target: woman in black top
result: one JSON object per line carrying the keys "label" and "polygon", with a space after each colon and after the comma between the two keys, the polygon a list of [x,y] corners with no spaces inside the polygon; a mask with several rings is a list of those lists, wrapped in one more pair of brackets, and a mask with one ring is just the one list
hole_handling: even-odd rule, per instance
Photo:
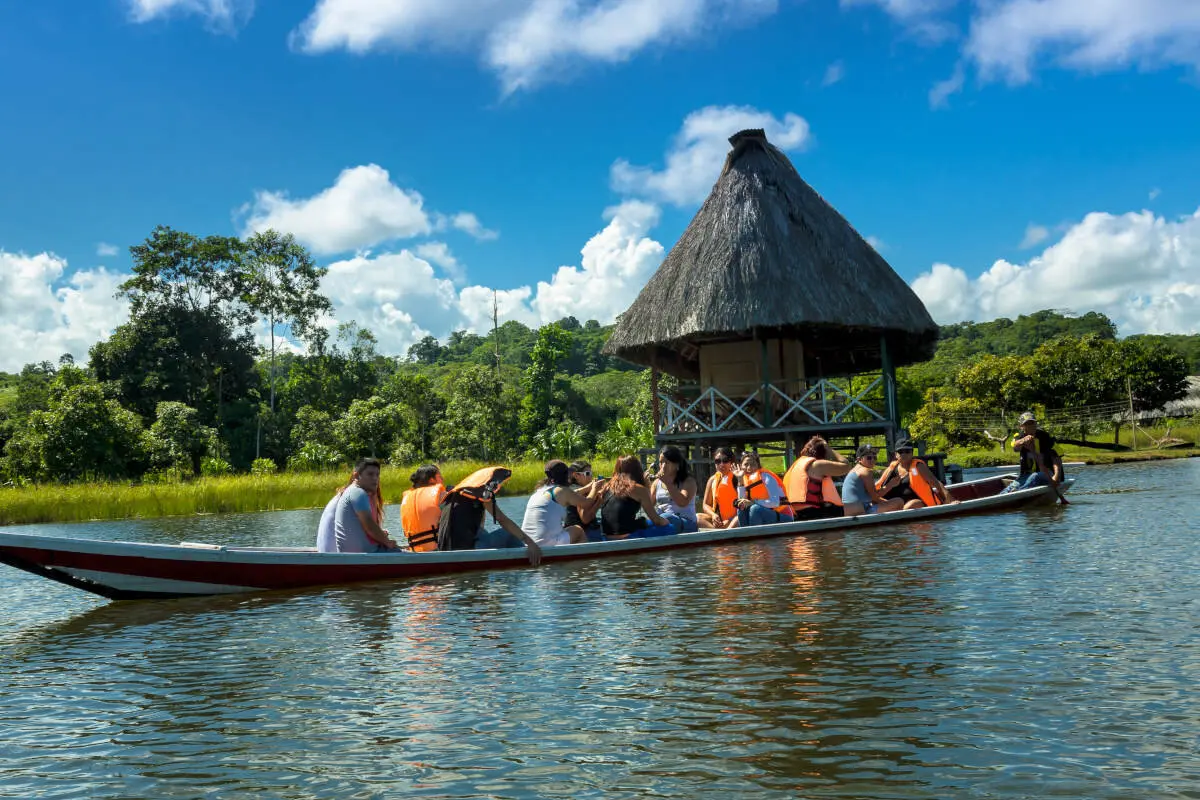
{"label": "woman in black top", "polygon": [[[601,509],[602,529],[606,539],[642,538],[649,536],[671,534],[676,532],[656,510],[640,460],[636,456],[630,455],[619,458],[613,476],[609,482],[609,494]],[[645,521],[637,518],[638,510],[644,512],[654,527],[648,528]]]}

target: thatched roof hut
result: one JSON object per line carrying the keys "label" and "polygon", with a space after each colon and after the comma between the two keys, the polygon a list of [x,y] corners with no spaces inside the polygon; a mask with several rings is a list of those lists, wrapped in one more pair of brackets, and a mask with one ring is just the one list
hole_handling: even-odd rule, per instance
{"label": "thatched roof hut", "polygon": [[790,340],[802,343],[804,374],[826,376],[864,372],[881,367],[881,338],[895,366],[930,358],[938,329],[919,298],[847,221],[801,178],[786,156],[768,142],[763,130],[737,132],[719,179],[699,212],[629,309],[619,319],[605,352],[688,379],[700,376],[699,352],[707,344],[753,340]]}

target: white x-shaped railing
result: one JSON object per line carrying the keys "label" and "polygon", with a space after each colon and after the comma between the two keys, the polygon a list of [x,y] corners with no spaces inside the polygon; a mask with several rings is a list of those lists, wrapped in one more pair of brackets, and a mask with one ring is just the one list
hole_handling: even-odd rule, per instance
{"label": "white x-shaped railing", "polygon": [[[779,426],[797,411],[816,424],[835,424],[854,408],[860,408],[873,419],[883,421],[886,417],[865,403],[864,398],[884,381],[882,374],[860,391],[854,394],[825,379],[820,379],[799,397],[794,398],[774,384],[764,384],[740,401],[733,399],[715,387],[709,387],[701,391],[694,400],[687,404],[667,394],[659,394],[663,403],[660,433],[676,433],[692,427],[709,432],[720,431],[731,425],[739,416],[756,428],[763,428],[764,424],[747,410],[748,406],[761,398],[769,402],[776,397],[787,407],[775,417],[774,426]],[[719,402],[724,403],[728,410],[724,411],[718,409]],[[812,407],[820,404],[819,413]]]}

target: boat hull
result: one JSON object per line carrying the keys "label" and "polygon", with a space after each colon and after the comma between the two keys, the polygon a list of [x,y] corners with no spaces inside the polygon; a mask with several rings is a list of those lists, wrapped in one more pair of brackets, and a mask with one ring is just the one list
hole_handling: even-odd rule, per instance
{"label": "boat hull", "polygon": [[[165,598],[266,591],[361,582],[399,580],[468,571],[529,566],[524,549],[382,554],[319,553],[309,548],[254,548],[189,544],[171,545],[87,540],[0,532],[0,562],[113,600]],[[727,543],[746,540],[844,530],[1000,510],[1055,499],[1048,486],[1000,495],[1001,477],[956,485],[950,489],[962,503],[889,513],[723,530],[705,530],[689,534],[544,548],[543,562],[568,561]]]}

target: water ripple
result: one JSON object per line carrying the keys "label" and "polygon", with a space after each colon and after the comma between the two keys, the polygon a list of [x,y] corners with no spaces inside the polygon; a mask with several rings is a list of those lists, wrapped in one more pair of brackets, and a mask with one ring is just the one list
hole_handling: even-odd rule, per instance
{"label": "water ripple", "polygon": [[[1200,677],[1194,522],[1200,503],[1177,487],[1200,485],[1200,462],[1084,471],[1087,490],[1072,506],[866,531],[361,588],[163,602],[104,604],[8,570],[0,573],[0,594],[10,622],[0,642],[0,796],[58,798],[391,797],[754,798],[1193,798],[1200,797],[1200,705],[1193,688]],[[311,512],[205,519],[205,539],[303,543]],[[173,522],[76,526],[77,535],[167,541],[199,537]]]}

